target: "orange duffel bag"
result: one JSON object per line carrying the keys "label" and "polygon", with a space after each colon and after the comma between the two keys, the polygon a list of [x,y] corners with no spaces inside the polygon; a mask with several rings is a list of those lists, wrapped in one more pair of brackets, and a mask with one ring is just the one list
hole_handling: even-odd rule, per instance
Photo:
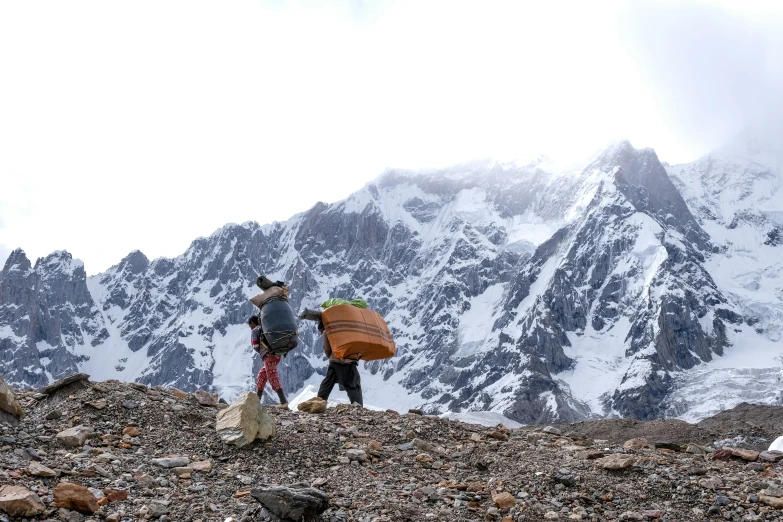
{"label": "orange duffel bag", "polygon": [[372,310],[359,308],[348,304],[333,305],[322,312],[321,319],[334,356],[343,359],[359,359],[367,361],[390,358],[396,354],[396,348],[390,332],[386,323],[380,315]]}

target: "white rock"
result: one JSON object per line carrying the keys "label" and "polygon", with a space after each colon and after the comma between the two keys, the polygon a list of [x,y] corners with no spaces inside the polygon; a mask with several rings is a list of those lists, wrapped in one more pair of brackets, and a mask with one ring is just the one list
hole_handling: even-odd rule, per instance
{"label": "white rock", "polygon": [[774,441],[773,442],[768,449],[768,451],[772,451],[774,450],[779,451],[783,451],[783,436],[780,436]]}
{"label": "white rock", "polygon": [[216,431],[224,442],[241,447],[246,445],[256,439],[268,439],[275,435],[275,425],[271,416],[266,414],[255,392],[245,392],[229,407],[217,413]]}

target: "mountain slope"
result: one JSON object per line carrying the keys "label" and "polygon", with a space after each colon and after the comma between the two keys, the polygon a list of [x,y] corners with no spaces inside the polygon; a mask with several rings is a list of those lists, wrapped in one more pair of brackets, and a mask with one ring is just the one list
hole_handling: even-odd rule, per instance
{"label": "mountain slope", "polygon": [[[694,180],[701,163],[667,169],[650,149],[637,150],[625,141],[612,146],[579,171],[557,172],[541,161],[525,165],[483,161],[431,172],[389,171],[346,200],[330,205],[321,203],[287,221],[264,225],[227,225],[208,238],[197,239],[181,257],[149,261],[141,252],[134,252],[106,272],[86,279],[83,268],[66,253],[55,253],[32,266],[21,251],[14,252],[0,275],[0,344],[7,381],[36,387],[77,368],[98,378],[127,380],[191,390],[205,387],[230,398],[252,386],[260,363],[248,346],[245,319],[255,310],[247,300],[256,292],[253,282],[260,272],[292,283],[291,307],[316,306],[328,297],[363,297],[388,320],[398,346],[396,358],[363,364],[362,377],[367,403],[400,409],[420,406],[432,411],[494,410],[521,422],[571,421],[610,414],[646,418],[690,414],[705,406],[692,398],[705,392],[689,377],[723,361],[736,361],[749,342],[763,355],[758,364],[774,373],[781,345],[775,331],[780,298],[779,290],[746,289],[752,300],[737,291],[735,278],[726,278],[720,268],[734,263],[706,210],[716,206]],[[326,369],[317,333],[311,323],[301,324],[300,346],[280,366],[282,380],[288,393],[318,382]],[[781,284],[771,260],[781,247],[761,240],[772,222],[768,216],[761,225],[753,221],[759,243],[747,247],[766,264],[760,276]],[[760,391],[741,386],[729,403]],[[723,164],[726,180],[737,165]],[[766,403],[781,400],[767,393]]]}

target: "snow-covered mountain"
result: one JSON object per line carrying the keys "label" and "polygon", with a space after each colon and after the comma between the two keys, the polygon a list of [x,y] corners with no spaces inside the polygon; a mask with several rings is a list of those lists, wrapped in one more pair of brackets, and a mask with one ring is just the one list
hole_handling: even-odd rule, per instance
{"label": "snow-covered mountain", "polygon": [[[742,140],[690,164],[667,168],[651,149],[636,150],[627,141],[612,146],[580,170],[558,171],[542,159],[526,165],[483,161],[431,172],[389,171],[344,201],[331,205],[321,204],[282,223],[227,225],[208,238],[197,239],[181,257],[150,261],[138,250],[104,273],[87,278],[82,264],[65,252],[56,252],[32,265],[23,252],[14,251],[0,274],[0,370],[10,384],[40,386],[77,369],[98,378],[216,390],[228,398],[251,388],[260,363],[249,347],[246,319],[255,309],[249,302],[258,273],[291,282],[293,308],[314,307],[328,297],[362,297],[387,318],[399,349],[395,359],[362,364],[364,400],[379,407],[423,407],[431,412],[494,410],[520,422],[558,422],[605,415],[697,418],[745,400],[781,404],[783,297],[781,164],[774,151]],[[289,394],[320,381],[326,366],[313,324],[303,322],[299,346],[280,366],[283,383]]]}

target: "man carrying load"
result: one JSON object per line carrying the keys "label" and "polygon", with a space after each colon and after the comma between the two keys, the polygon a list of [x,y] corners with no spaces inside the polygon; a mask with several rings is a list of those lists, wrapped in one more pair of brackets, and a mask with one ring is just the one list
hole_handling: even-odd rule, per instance
{"label": "man carrying load", "polygon": [[334,355],[330,344],[328,338],[324,333],[325,328],[323,322],[319,320],[318,330],[322,335],[324,352],[329,361],[327,373],[320,386],[317,396],[323,400],[327,400],[336,382],[339,384],[340,388],[345,390],[351,403],[363,406],[363,402],[361,384],[357,360],[340,359]]}
{"label": "man carrying load", "polygon": [[306,309],[299,317],[318,321],[318,330],[323,334],[323,350],[329,361],[326,377],[322,381],[318,394],[321,399],[327,400],[336,382],[345,390],[351,402],[363,406],[361,383],[358,368],[358,360],[370,361],[391,358],[396,354],[396,348],[387,324],[378,313],[368,309],[367,303],[362,299],[347,300],[333,297],[322,304],[323,313]]}
{"label": "man carrying load", "polygon": [[267,347],[261,338],[262,334],[258,315],[253,315],[248,320],[248,324],[251,329],[251,344],[254,350],[262,356],[263,365],[257,376],[257,393],[260,400],[262,398],[265,386],[268,381],[272,388],[277,394],[281,404],[287,404],[287,400],[283,391],[277,368],[282,356],[270,354]]}

